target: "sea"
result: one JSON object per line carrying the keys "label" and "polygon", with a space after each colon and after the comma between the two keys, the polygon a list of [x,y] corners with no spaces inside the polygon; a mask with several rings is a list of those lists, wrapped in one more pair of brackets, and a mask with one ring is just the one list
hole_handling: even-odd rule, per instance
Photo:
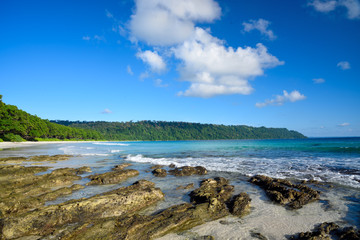
{"label": "sea", "polygon": [[[251,231],[258,231],[269,239],[287,239],[285,237],[300,231],[308,231],[318,224],[325,221],[333,221],[343,226],[354,226],[360,229],[360,138],[309,138],[305,139],[249,140],[168,141],[93,142],[66,143],[38,145],[24,148],[5,149],[0,152],[0,157],[41,155],[68,154],[76,156],[70,160],[44,164],[53,168],[91,166],[93,173],[103,173],[111,170],[116,164],[131,163],[131,168],[139,170],[140,175],[121,184],[101,186],[89,186],[70,195],[47,203],[48,205],[60,203],[72,199],[87,197],[130,184],[139,179],[146,179],[154,182],[165,194],[165,200],[154,207],[143,212],[145,214],[152,214],[172,205],[189,201],[188,193],[192,190],[175,190],[178,186],[194,183],[196,188],[204,177],[222,176],[229,179],[237,192],[247,192],[252,199],[252,213],[240,221],[230,217],[226,220],[229,224],[219,221],[195,228],[187,234],[195,234],[211,233],[219,239],[251,239]],[[290,211],[281,206],[271,203],[261,189],[248,182],[249,177],[258,174],[295,181],[310,180],[316,180],[323,184],[314,187],[323,193],[319,202],[309,204],[299,210]],[[169,164],[174,164],[178,167],[185,166],[202,166],[209,170],[209,174],[205,176],[175,177],[157,178],[152,175],[150,167],[156,165],[162,165],[169,171]],[[185,239],[190,237],[186,235],[173,235],[162,239]],[[77,183],[86,184],[88,174],[83,174],[84,178]],[[43,163],[31,163],[27,165],[43,165]]]}

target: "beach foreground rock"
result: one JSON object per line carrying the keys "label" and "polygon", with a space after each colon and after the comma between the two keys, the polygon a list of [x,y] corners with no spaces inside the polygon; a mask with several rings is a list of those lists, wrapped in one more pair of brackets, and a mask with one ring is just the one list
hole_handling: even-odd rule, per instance
{"label": "beach foreground rock", "polygon": [[317,191],[309,187],[302,184],[294,184],[287,180],[273,178],[261,175],[256,175],[250,179],[250,183],[251,182],[255,184],[264,189],[268,197],[273,201],[280,204],[290,208],[291,209],[299,209],[304,205],[311,202],[318,200],[320,197],[320,193]]}
{"label": "beach foreground rock", "polygon": [[340,240],[359,240],[360,238],[360,231],[359,231],[352,227],[349,227],[341,228],[336,224],[332,222],[325,222],[321,224],[320,224],[312,231],[306,232],[302,232],[295,235],[289,237],[290,240],[331,240],[335,239]]}
{"label": "beach foreground rock", "polygon": [[135,212],[155,203],[165,197],[160,189],[154,187],[154,183],[145,180],[141,180],[128,187],[124,187],[99,195],[88,198],[73,200],[60,204],[49,206],[19,215],[7,217],[2,220],[2,233],[5,239],[12,239],[29,235],[46,235],[50,234],[63,225],[73,223],[77,224],[86,222],[94,219],[98,219],[116,216],[123,216]]}
{"label": "beach foreground rock", "polygon": [[135,176],[139,175],[139,171],[132,169],[126,169],[124,170],[117,170],[100,174],[92,175],[88,177],[91,181],[86,185],[96,185],[113,184],[122,182],[126,180],[131,177],[135,177]]}
{"label": "beach foreground rock", "polygon": [[188,166],[182,166],[184,167],[177,168],[170,170],[169,169],[169,174],[171,174],[175,176],[188,176],[196,174],[199,175],[203,175],[207,174],[207,169],[201,166],[192,167]]}

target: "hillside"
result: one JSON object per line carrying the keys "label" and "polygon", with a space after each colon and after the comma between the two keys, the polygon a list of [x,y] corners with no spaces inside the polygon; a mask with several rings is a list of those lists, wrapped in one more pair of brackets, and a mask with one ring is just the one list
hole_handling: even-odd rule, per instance
{"label": "hillside", "polygon": [[2,102],[2,95],[0,95],[0,141],[22,141],[26,140],[30,141],[46,139],[75,140],[97,140],[102,138],[101,134],[93,130],[88,130],[64,126],[45,120],[21,110],[13,105],[8,105]]}
{"label": "hillside", "polygon": [[227,139],[284,139],[305,138],[305,136],[298,132],[294,131],[290,131],[285,128],[275,128],[253,127],[242,125],[228,126],[222,125],[179,122],[151,121],[127,122],[114,122],[96,121],[98,122],[62,121],[58,120],[53,122],[67,126],[90,130],[95,130],[102,134],[105,139],[112,140],[204,140]]}

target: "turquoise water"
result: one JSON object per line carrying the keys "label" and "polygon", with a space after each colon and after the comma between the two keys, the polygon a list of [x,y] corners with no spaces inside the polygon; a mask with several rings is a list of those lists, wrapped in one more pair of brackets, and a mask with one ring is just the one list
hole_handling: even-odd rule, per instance
{"label": "turquoise water", "polygon": [[233,172],[246,176],[251,176],[255,174],[263,174],[273,177],[284,178],[311,179],[343,185],[360,189],[360,138],[310,138],[308,139],[286,140],[228,140],[206,141],[186,141],[122,142],[77,143],[61,144],[55,144],[55,146],[28,148],[22,151],[4,151],[0,154],[28,154],[32,155],[41,154],[70,154],[99,159],[110,159],[141,163],[168,165],[172,163],[178,166],[188,165],[193,166],[201,165],[212,171]]}
{"label": "turquoise water", "polygon": [[288,140],[229,140],[207,141],[175,141],[108,143],[86,143],[89,149],[76,147],[63,149],[65,153],[74,154],[116,155],[127,161],[145,163],[168,165],[172,163],[178,166],[188,165],[193,166],[201,165],[213,171],[232,172],[237,172],[243,175],[250,176],[257,174],[265,174],[273,177],[305,179],[315,179],[320,181],[329,182],[355,187],[360,187],[360,138],[309,138],[311,139]]}

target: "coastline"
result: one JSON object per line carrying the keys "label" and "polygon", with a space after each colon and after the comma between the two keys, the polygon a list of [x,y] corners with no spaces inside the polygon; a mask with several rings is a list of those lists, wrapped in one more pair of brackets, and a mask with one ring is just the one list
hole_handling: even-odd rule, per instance
{"label": "coastline", "polygon": [[91,143],[98,142],[108,142],[106,141],[46,141],[32,142],[28,141],[26,142],[0,142],[0,149],[18,148],[29,147],[38,145],[51,144],[56,144],[73,143],[80,143],[93,142]]}

